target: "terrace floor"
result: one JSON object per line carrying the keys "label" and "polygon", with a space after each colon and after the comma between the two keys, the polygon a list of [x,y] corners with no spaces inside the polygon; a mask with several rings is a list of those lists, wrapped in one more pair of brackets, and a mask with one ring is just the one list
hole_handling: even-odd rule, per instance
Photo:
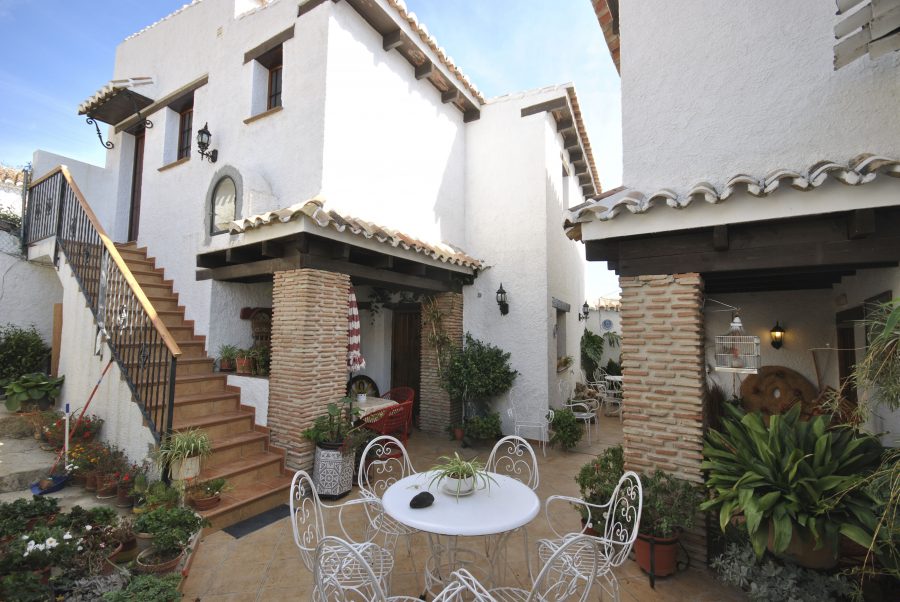
{"label": "terrace floor", "polygon": [[[313,579],[302,563],[292,537],[290,519],[284,518],[237,540],[222,530],[206,536],[198,549],[183,588],[186,600],[206,602],[255,600],[268,602],[307,600],[311,598]],[[655,589],[651,589],[647,577],[632,559],[615,571],[620,584],[622,602],[669,601],[710,601],[723,602],[746,599],[742,593],[719,583],[707,568],[694,568],[671,577],[657,580]],[[591,447],[584,440],[573,453],[548,448],[546,459],[537,450],[540,472],[539,498],[543,500],[554,494],[578,496],[578,489],[574,477],[581,466],[606,447],[620,443],[623,438],[619,418],[601,417],[599,429],[595,428]],[[422,568],[428,552],[426,537],[420,534],[412,539],[412,555],[408,554],[403,539],[397,544],[391,595],[419,595],[423,589]],[[459,444],[444,437],[415,432],[410,438],[408,448],[413,465],[418,472],[429,469],[439,457],[459,450],[466,459],[475,456],[484,461],[491,447],[460,449]],[[507,578],[508,584],[529,588],[521,535],[516,534],[509,538],[509,558],[512,569]],[[529,540],[551,536],[542,512],[528,526]],[[573,512],[573,530],[577,529],[577,513]],[[703,565],[702,559],[694,559],[694,566]],[[356,488],[347,499],[358,494]]]}

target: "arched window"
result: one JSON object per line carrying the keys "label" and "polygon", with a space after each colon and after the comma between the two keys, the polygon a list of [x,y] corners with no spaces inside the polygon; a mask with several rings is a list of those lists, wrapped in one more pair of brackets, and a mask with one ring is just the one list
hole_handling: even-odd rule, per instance
{"label": "arched window", "polygon": [[218,180],[213,191],[211,199],[211,233],[216,234],[227,232],[229,228],[229,223],[235,219],[236,215],[236,210],[237,190],[234,180],[229,176],[225,176]]}

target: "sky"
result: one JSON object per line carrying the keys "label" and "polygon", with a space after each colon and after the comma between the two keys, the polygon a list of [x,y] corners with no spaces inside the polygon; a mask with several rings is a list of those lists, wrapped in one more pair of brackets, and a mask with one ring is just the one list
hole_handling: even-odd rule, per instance
{"label": "sky", "polygon": [[[99,165],[105,164],[105,154],[92,127],[77,115],[77,105],[111,79],[116,46],[125,38],[182,6],[183,0],[0,0],[0,52],[7,58],[0,66],[0,164],[23,167],[38,148]],[[559,83],[574,82],[603,189],[620,186],[622,169],[620,83],[589,0],[406,0],[406,4],[487,98]],[[618,294],[617,278],[601,263],[591,262],[584,267],[588,300]]]}

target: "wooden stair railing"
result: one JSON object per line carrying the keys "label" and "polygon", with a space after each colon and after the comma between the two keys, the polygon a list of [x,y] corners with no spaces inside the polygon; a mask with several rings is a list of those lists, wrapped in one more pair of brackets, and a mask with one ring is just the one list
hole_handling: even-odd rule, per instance
{"label": "wooden stair railing", "polygon": [[[182,351],[90,207],[65,166],[60,166],[29,186],[23,231],[23,238],[26,245],[54,236],[57,249],[61,249],[97,322],[98,335],[106,338],[113,355],[157,441],[166,436],[172,430],[177,360]],[[54,262],[59,253],[54,250]]]}

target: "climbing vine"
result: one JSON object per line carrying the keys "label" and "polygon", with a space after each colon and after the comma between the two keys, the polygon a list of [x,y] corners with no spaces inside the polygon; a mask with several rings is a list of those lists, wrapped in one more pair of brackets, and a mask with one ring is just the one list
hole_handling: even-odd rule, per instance
{"label": "climbing vine", "polygon": [[452,305],[447,312],[443,311],[433,297],[427,297],[422,303],[422,311],[423,321],[427,329],[427,342],[436,351],[438,375],[443,383],[445,371],[449,362],[452,345],[452,339],[447,335],[444,323],[445,316],[454,309]]}

